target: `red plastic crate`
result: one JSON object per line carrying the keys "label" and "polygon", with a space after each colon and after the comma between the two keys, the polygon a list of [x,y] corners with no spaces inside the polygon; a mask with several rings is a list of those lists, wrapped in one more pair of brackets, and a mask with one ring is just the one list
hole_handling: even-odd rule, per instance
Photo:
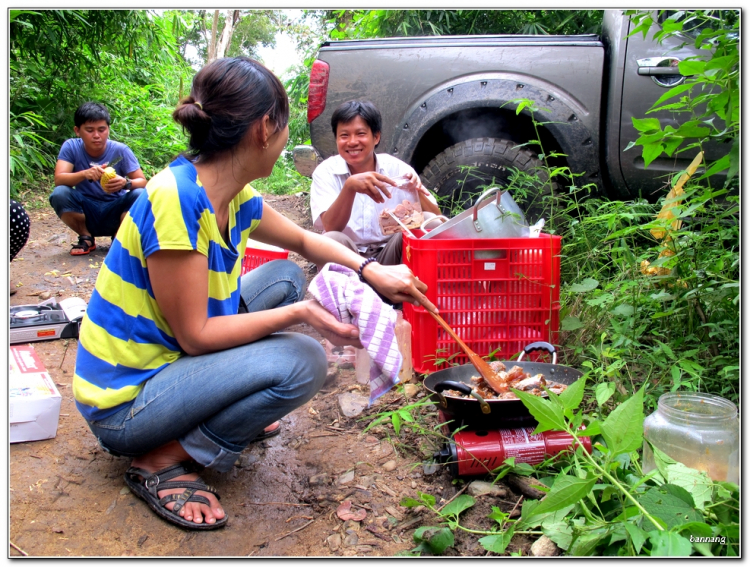
{"label": "red plastic crate", "polygon": [[272,260],[281,259],[288,259],[289,250],[271,250],[252,248],[248,246],[243,257],[241,275],[245,274],[263,264]]}
{"label": "red plastic crate", "polygon": [[[472,350],[483,357],[495,351],[496,359],[508,360],[515,356],[529,343],[541,340],[554,343],[559,330],[560,236],[543,234],[538,238],[421,240],[403,236],[403,260],[428,287],[426,295],[437,306],[443,318]],[[426,374],[457,364],[469,363],[468,358],[453,339],[446,333],[424,308],[404,303],[404,316],[412,326],[412,355],[414,370]]]}

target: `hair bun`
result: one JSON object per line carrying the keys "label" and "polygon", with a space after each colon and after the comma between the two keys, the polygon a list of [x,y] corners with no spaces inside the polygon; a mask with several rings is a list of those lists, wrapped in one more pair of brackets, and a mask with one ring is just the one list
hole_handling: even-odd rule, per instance
{"label": "hair bun", "polygon": [[192,97],[186,97],[173,112],[173,119],[182,126],[183,130],[189,134],[189,145],[194,149],[200,149],[204,145],[209,134],[211,122],[211,118],[203,111],[202,106],[198,101],[194,101]]}

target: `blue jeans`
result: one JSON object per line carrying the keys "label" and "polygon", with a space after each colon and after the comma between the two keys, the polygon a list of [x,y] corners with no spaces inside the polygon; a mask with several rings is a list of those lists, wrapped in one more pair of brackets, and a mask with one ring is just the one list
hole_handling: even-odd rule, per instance
{"label": "blue jeans", "polygon": [[55,187],[49,198],[50,203],[59,218],[67,212],[84,214],[86,226],[92,236],[114,236],[119,228],[122,215],[128,211],[140,194],[144,192],[142,188],[134,189],[115,199],[107,200],[96,200],[71,187],[62,185]]}
{"label": "blue jeans", "polygon": [[[115,455],[132,457],[146,453],[176,439],[197,463],[224,472],[230,470],[242,451],[264,428],[308,401],[315,395],[325,381],[327,365],[324,349],[315,339],[297,333],[279,332],[249,344],[196,357],[185,355],[147,381],[137,397],[113,415],[89,425],[102,447]],[[257,268],[241,278],[241,294],[249,311],[253,312],[292,304],[304,298],[306,283],[302,270],[290,260],[275,260]]]}

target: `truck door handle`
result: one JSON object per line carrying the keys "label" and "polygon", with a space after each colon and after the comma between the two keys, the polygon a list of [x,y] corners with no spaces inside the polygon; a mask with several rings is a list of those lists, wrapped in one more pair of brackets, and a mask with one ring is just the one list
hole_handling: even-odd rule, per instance
{"label": "truck door handle", "polygon": [[651,58],[645,58],[637,60],[638,67],[637,74],[643,76],[651,76],[654,82],[661,87],[673,87],[685,81],[685,77],[680,73],[679,66],[680,60],[673,57],[655,57]]}
{"label": "truck door handle", "polygon": [[638,75],[652,76],[659,75],[681,75],[678,67],[639,67],[638,71]]}

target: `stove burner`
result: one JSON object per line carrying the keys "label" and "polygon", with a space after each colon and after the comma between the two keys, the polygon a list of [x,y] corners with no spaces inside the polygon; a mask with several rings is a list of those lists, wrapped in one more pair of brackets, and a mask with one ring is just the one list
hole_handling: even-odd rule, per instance
{"label": "stove burner", "polygon": [[10,325],[11,329],[15,328],[53,324],[64,324],[68,322],[66,315],[62,309],[46,305],[32,306],[19,306],[11,307],[10,312]]}
{"label": "stove burner", "polygon": [[23,310],[12,314],[13,317],[23,319],[27,319],[40,316],[43,314],[38,311],[34,310]]}
{"label": "stove burner", "polygon": [[48,340],[60,338],[77,338],[80,322],[85,312],[86,302],[79,298],[67,298],[58,304],[54,298],[38,305],[20,305],[10,306],[10,330],[9,334],[10,344],[15,344],[32,341]]}

